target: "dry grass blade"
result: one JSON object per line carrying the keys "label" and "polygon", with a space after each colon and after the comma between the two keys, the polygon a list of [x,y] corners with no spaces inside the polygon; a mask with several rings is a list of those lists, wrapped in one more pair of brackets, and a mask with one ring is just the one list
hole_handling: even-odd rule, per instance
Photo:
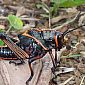
{"label": "dry grass blade", "polygon": [[74,77],[73,76],[71,77],[65,81],[66,82],[59,84],[62,85],[66,85],[69,81],[73,79]]}
{"label": "dry grass blade", "polygon": [[84,81],[83,83],[85,77],[84,75],[81,81],[80,85],[84,85]]}
{"label": "dry grass blade", "polygon": [[[33,21],[39,21],[41,19],[33,18],[19,18],[22,20]],[[5,20],[7,20],[7,17],[1,16],[0,19]]]}
{"label": "dry grass blade", "polygon": [[80,12],[78,12],[75,17],[71,20],[66,22],[60,26],[54,28],[52,29],[58,30],[67,25],[73,22],[77,19],[80,14]]}

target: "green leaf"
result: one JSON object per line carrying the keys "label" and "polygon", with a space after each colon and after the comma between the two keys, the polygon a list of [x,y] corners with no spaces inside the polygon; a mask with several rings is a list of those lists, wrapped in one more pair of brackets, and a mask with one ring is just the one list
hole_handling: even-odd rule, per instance
{"label": "green leaf", "polygon": [[36,5],[38,7],[36,8],[41,8],[45,11],[47,12],[45,13],[49,13],[49,8],[46,4],[42,2],[43,3],[40,3]]}
{"label": "green leaf", "polygon": [[50,7],[50,11],[51,17],[55,16],[59,7],[59,4],[57,4],[58,0],[54,0],[54,3],[52,7]]}
{"label": "green leaf", "polygon": [[74,55],[62,56],[62,58],[76,58],[82,56],[79,54],[72,54]]}
{"label": "green leaf", "polygon": [[21,19],[14,15],[8,15],[8,20],[10,24],[10,26],[14,28],[16,30],[21,30],[23,26],[23,22],[20,20]]}
{"label": "green leaf", "polygon": [[0,46],[4,46],[4,42],[0,39]]}
{"label": "green leaf", "polygon": [[[0,38],[0,46],[4,46],[5,44]],[[0,28],[0,33],[3,32],[5,32],[5,30],[1,29]]]}
{"label": "green leaf", "polygon": [[36,4],[36,6],[38,9],[42,8],[42,5],[40,4]]}
{"label": "green leaf", "polygon": [[3,32],[5,32],[5,30],[0,28],[0,33]]}
{"label": "green leaf", "polygon": [[42,17],[49,18],[49,14],[40,14]]}
{"label": "green leaf", "polygon": [[[71,7],[78,6],[85,4],[85,0],[59,0],[61,1],[57,0],[56,0],[57,2],[56,1],[57,4],[55,5],[59,5],[59,7],[65,7],[63,8],[67,7]],[[53,0],[54,2],[55,3],[55,0]]]}
{"label": "green leaf", "polygon": [[48,5],[43,2],[42,3],[42,6],[46,8],[48,11],[49,9],[49,7],[47,6]]}

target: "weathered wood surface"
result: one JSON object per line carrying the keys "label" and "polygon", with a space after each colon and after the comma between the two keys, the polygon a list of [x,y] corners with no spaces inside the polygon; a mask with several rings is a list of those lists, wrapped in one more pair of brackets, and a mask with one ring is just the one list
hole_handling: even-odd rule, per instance
{"label": "weathered wood surface", "polygon": [[[5,85],[4,81],[1,75],[0,76],[0,85]],[[0,74],[1,74],[1,73],[0,72]]]}
{"label": "weathered wood surface", "polygon": [[[26,80],[30,77],[30,72],[29,67],[27,61],[24,61],[27,63],[23,65],[16,66],[13,64],[9,64],[9,61],[0,61],[0,85],[27,85],[25,84]],[[51,70],[52,62],[51,62],[48,54],[41,60],[39,60],[34,63],[33,64],[33,69],[35,74],[32,80],[29,84],[30,85],[49,85],[49,82],[51,78]]]}
{"label": "weathered wood surface", "polygon": [[30,74],[30,72],[28,68],[28,65],[26,64],[20,66],[16,66],[12,64],[9,64],[9,61],[1,61],[0,64],[0,68],[1,74],[3,78],[5,85],[25,85],[25,81],[26,81]]}
{"label": "weathered wood surface", "polygon": [[[5,84],[5,85],[27,85],[25,83],[28,78],[29,78],[30,74],[30,72],[28,64],[25,64],[20,66],[16,66],[12,64],[8,64],[10,63],[7,61],[1,61],[0,64],[0,70],[2,78]],[[36,75],[36,72],[38,72],[36,77],[36,81],[38,77],[37,77],[39,73],[40,68],[41,70],[42,64],[43,63],[39,62],[33,67],[35,68],[34,71]],[[36,83],[32,81],[31,80],[30,85],[36,85],[31,83]],[[4,85],[4,84],[0,84],[0,85]],[[36,68],[41,67],[38,69]],[[35,75],[33,76],[35,77]],[[33,79],[34,81],[34,78]],[[3,82],[2,81],[2,83],[3,83]]]}
{"label": "weathered wood surface", "polygon": [[44,58],[43,61],[44,62],[43,65],[42,71],[39,79],[37,85],[49,85],[49,82],[52,76],[51,70],[52,64],[52,62],[50,58],[48,57],[50,57],[48,53]]}

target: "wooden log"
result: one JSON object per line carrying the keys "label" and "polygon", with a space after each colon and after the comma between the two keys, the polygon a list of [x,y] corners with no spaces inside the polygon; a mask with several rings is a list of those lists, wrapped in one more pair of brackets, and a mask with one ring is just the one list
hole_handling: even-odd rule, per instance
{"label": "wooden log", "polygon": [[0,75],[0,85],[5,85],[2,75]]}
{"label": "wooden log", "polygon": [[[30,76],[30,72],[28,64],[21,65],[17,66],[16,66],[13,64],[9,64],[9,61],[0,61],[0,73],[1,71],[0,76],[2,77],[0,77],[3,81],[2,84],[0,84],[1,85],[26,85],[26,81]],[[34,67],[34,72],[35,74],[33,80],[29,83],[32,83],[29,85],[35,85],[37,81],[38,75],[40,71],[38,70],[41,70],[42,66],[41,60],[40,63],[39,61],[36,65],[32,66]],[[36,74],[37,72],[37,76],[35,76]],[[25,62],[27,63],[27,61]]]}
{"label": "wooden log", "polygon": [[[9,64],[9,61],[2,60],[1,62],[0,60],[0,76],[1,82],[0,80],[0,85],[26,85],[26,81],[30,76],[30,72],[29,67],[27,61],[25,61],[25,64],[17,66],[16,66],[13,64]],[[52,63],[50,59],[48,53],[43,59],[39,60],[38,60],[32,64],[33,66],[32,65],[34,73],[34,77],[32,79],[29,83],[29,85],[49,85],[49,82],[51,78],[51,71]],[[43,60],[43,65],[42,63]]]}

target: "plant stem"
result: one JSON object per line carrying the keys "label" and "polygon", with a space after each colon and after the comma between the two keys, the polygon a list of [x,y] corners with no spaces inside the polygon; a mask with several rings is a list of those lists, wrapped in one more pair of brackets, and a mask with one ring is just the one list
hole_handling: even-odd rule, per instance
{"label": "plant stem", "polygon": [[51,29],[51,14],[49,12],[49,29]]}
{"label": "plant stem", "polygon": [[9,28],[6,32],[6,34],[9,34],[10,29],[11,31],[12,26],[9,26]]}

